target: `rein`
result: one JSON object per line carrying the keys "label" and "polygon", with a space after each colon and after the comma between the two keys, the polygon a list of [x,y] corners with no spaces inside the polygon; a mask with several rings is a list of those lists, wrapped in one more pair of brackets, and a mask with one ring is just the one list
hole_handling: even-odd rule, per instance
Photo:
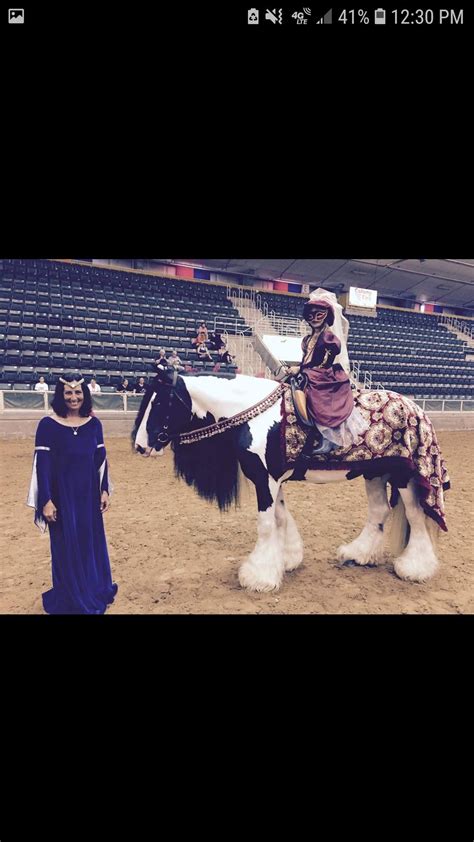
{"label": "rein", "polygon": [[178,444],[191,444],[201,440],[210,438],[242,424],[261,414],[277,402],[284,393],[288,387],[285,383],[281,383],[277,387],[271,394],[251,407],[231,417],[195,431],[187,433],[178,434],[175,438]]}

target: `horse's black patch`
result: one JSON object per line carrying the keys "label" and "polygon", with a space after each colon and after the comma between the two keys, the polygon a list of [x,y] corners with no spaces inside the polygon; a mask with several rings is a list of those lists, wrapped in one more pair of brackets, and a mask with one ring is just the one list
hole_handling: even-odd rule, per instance
{"label": "horse's black patch", "polygon": [[246,477],[254,483],[256,489],[258,506],[258,511],[265,511],[272,505],[274,501],[269,488],[269,474],[258,455],[249,451],[253,439],[250,431],[249,424],[245,422],[238,432],[237,444],[238,446],[238,458],[243,472]]}
{"label": "horse's black patch", "polygon": [[250,428],[248,423],[244,423],[238,428],[237,433],[236,440],[237,446],[240,451],[248,450],[253,442],[253,438],[251,433]]}
{"label": "horse's black patch", "polygon": [[281,441],[281,422],[275,421],[270,429],[268,433],[265,454],[266,461],[270,475],[276,480],[280,478],[285,472],[285,467],[282,460]]}

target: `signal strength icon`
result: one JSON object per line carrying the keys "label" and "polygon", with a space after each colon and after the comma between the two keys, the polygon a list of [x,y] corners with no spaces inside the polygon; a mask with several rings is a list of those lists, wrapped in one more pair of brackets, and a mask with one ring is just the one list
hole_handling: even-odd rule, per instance
{"label": "signal strength icon", "polygon": [[309,16],[311,15],[311,9],[307,8],[303,8],[304,13]]}
{"label": "signal strength icon", "polygon": [[332,24],[332,7],[323,17],[316,21],[316,24]]}

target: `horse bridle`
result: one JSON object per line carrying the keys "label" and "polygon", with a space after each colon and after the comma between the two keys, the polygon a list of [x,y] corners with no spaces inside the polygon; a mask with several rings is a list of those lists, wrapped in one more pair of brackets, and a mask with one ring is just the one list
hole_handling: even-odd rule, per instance
{"label": "horse bridle", "polygon": [[[162,383],[162,386],[169,386],[170,391],[168,401],[167,412],[163,426],[162,431],[158,434],[157,439],[160,444],[165,445],[172,440],[177,438],[180,434],[178,433],[171,435],[167,432],[169,428],[169,422],[171,414],[172,403],[175,396],[183,405],[187,410],[189,409],[180,395],[175,392],[175,389],[178,377],[178,373],[176,368],[173,373],[173,379],[171,383]],[[158,393],[154,390],[156,395]]]}

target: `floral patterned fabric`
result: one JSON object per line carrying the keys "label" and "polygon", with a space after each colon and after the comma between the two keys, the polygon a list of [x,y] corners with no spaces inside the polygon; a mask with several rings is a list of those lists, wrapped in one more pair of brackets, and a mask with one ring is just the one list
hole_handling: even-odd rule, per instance
{"label": "floral patterned fabric", "polygon": [[[435,431],[431,422],[420,407],[408,398],[397,393],[386,390],[363,390],[353,393],[356,405],[365,419],[371,423],[368,429],[351,447],[334,449],[329,455],[313,455],[309,468],[320,470],[348,469],[347,479],[351,479],[361,475],[368,479],[388,473],[393,490],[391,504],[395,504],[398,495],[397,488],[405,487],[410,479],[414,479],[418,487],[419,500],[426,514],[436,521],[443,530],[448,531],[445,520],[444,493],[450,486],[446,465],[441,455]],[[307,431],[298,425],[290,389],[286,390],[282,402],[282,450],[287,469],[293,467],[306,441]]]}

